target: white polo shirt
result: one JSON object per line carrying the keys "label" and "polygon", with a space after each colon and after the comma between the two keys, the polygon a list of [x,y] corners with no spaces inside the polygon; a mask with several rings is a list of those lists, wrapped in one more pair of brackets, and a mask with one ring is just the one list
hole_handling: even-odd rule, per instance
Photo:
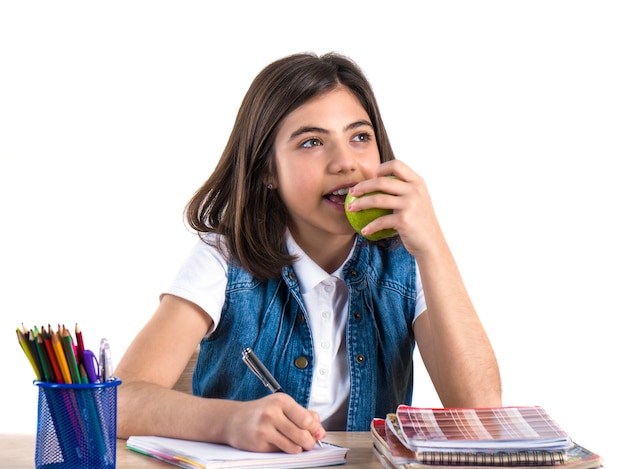
{"label": "white polo shirt", "polygon": [[340,267],[330,275],[306,255],[289,234],[287,241],[288,252],[298,257],[293,266],[304,302],[312,332],[315,355],[311,394],[309,408],[319,414],[324,427],[328,430],[345,430],[350,383],[345,340],[345,332],[348,309],[348,290],[342,275],[343,264],[351,257],[355,245]]}

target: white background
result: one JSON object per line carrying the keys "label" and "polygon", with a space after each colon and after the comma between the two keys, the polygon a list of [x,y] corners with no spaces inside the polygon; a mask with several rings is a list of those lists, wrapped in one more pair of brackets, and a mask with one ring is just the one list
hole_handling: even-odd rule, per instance
{"label": "white background", "polygon": [[[0,330],[2,397],[0,401],[0,432],[35,432],[37,394],[33,374],[14,336],[17,325],[81,324],[88,347],[97,348],[101,336],[109,338],[115,362],[156,307],[160,291],[168,283],[196,238],[182,224],[183,205],[213,168],[225,144],[239,104],[253,77],[269,62],[291,52],[337,50],[353,57],[363,67],[374,87],[396,154],[426,178],[444,229],[499,358],[506,405],[543,405],[578,442],[603,455],[613,468],[619,460],[623,421],[624,338],[623,329],[626,251],[624,161],[626,154],[626,15],[621,1],[524,1],[520,2],[234,1],[215,6],[210,2],[0,2]],[[426,377],[418,366],[415,405],[439,406]]]}

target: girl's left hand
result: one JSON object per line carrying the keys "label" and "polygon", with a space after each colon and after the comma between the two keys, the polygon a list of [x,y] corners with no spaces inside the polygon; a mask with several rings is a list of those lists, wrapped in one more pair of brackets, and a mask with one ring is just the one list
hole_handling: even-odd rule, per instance
{"label": "girl's left hand", "polygon": [[394,213],[379,217],[362,229],[364,235],[372,234],[383,229],[393,228],[398,232],[407,250],[417,257],[422,253],[436,248],[445,241],[434,211],[430,196],[424,180],[406,164],[399,160],[394,160],[383,163],[379,167],[374,178],[360,182],[350,189],[351,194],[357,197],[367,193],[379,191],[384,193],[361,198],[352,202],[349,207],[352,212],[372,208],[392,209]]}

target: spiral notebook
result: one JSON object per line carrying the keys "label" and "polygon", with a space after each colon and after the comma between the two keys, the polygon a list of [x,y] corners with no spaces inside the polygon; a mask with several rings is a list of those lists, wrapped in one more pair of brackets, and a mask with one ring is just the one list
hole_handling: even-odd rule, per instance
{"label": "spiral notebook", "polygon": [[295,454],[290,454],[282,452],[266,453],[251,452],[237,449],[226,445],[154,436],[131,436],[127,441],[127,448],[134,451],[160,460],[182,468],[190,469],[237,468],[271,469],[290,468],[310,468],[345,464],[347,448],[338,446],[324,442],[310,450]]}

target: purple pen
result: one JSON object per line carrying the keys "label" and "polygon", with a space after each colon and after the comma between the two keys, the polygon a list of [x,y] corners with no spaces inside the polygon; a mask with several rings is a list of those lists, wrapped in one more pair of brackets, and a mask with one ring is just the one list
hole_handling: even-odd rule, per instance
{"label": "purple pen", "polygon": [[98,375],[96,371],[98,364],[95,355],[92,351],[85,349],[83,353],[84,359],[84,365],[86,373],[90,384],[97,383],[98,381]]}

